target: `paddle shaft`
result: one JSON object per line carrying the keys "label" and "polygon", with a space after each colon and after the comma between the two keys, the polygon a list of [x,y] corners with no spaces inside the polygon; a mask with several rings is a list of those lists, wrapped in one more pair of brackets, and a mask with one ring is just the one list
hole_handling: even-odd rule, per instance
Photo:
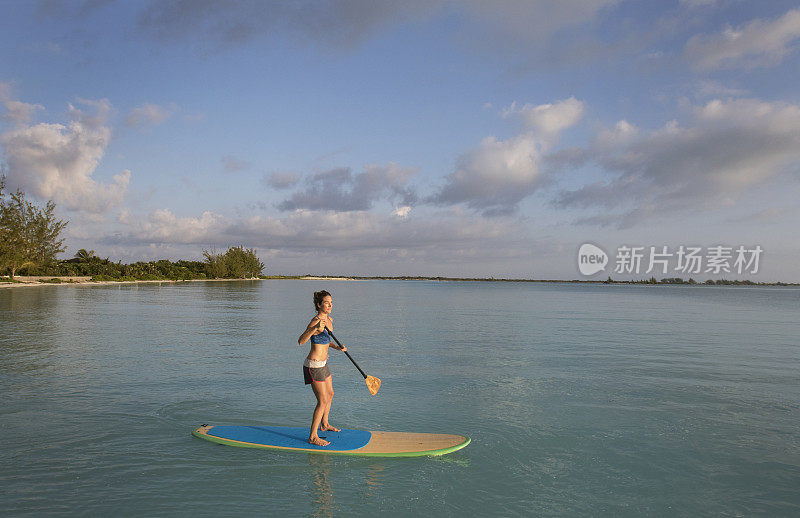
{"label": "paddle shaft", "polygon": [[[350,355],[347,351],[343,351],[347,356],[350,360],[356,367],[365,379],[367,379],[367,375],[360,367]],[[330,330],[328,330],[328,333],[335,342],[341,347],[343,347],[343,346],[340,341],[336,338]]]}

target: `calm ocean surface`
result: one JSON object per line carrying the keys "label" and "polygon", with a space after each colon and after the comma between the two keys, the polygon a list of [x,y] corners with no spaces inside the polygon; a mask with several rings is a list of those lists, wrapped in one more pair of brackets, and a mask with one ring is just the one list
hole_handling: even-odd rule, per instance
{"label": "calm ocean surface", "polygon": [[[502,283],[370,281],[365,282],[265,281],[82,287],[0,289],[0,515],[148,515],[431,516],[700,516],[800,516],[800,291],[794,288],[685,287]],[[273,452],[220,446],[189,435],[200,423],[308,425],[315,400],[303,383],[300,366],[307,350],[295,341],[313,314],[312,291],[325,288],[333,293],[336,333],[365,371],[384,380],[379,395],[370,397],[359,373],[340,352],[330,351],[336,393],[330,421],[338,427],[464,434],[473,438],[468,448],[443,457],[378,459]]]}

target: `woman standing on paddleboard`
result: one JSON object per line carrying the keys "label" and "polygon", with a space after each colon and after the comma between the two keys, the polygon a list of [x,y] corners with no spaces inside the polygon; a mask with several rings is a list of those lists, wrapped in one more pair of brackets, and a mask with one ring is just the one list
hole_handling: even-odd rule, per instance
{"label": "woman standing on paddleboard", "polygon": [[347,347],[332,344],[328,330],[333,331],[333,320],[331,316],[333,300],[328,291],[314,292],[314,303],[317,313],[298,340],[298,344],[302,345],[311,338],[311,348],[303,364],[304,382],[311,385],[317,401],[313,414],[308,443],[323,446],[331,444],[318,436],[318,429],[325,431],[341,431],[330,425],[328,420],[333,396],[332,379],[331,373],[327,365],[328,353],[328,348],[332,347],[345,352]]}

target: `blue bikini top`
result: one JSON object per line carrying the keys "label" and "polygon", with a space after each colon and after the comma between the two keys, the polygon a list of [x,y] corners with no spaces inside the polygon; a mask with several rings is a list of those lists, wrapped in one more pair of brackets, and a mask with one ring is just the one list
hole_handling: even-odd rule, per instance
{"label": "blue bikini top", "polygon": [[[326,329],[322,332],[316,335],[312,335],[310,338],[312,344],[318,344],[322,345],[331,343],[331,338],[328,332],[327,325]],[[328,316],[329,324],[332,332],[333,329],[333,318],[330,316]]]}

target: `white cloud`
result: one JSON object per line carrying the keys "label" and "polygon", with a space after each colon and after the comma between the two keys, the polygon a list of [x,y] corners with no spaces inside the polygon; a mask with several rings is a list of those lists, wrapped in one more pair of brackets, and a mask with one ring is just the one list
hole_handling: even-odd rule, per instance
{"label": "white cloud", "polygon": [[70,103],[68,105],[68,114],[71,119],[90,129],[102,129],[106,124],[113,110],[113,107],[108,99],[91,100],[89,99],[78,99],[78,103],[89,107],[94,108],[94,112],[89,112],[76,108]]}
{"label": "white cloud", "polygon": [[37,104],[31,104],[18,101],[9,100],[4,102],[7,112],[3,117],[3,119],[18,125],[30,123],[36,110],[43,110],[44,106]]}
{"label": "white cloud", "polygon": [[504,117],[517,116],[523,121],[524,128],[522,133],[507,140],[490,137],[485,138],[478,147],[465,153],[458,158],[456,171],[447,176],[445,186],[429,200],[441,205],[465,203],[471,208],[490,214],[506,214],[512,212],[520,201],[534,192],[544,181],[540,171],[542,153],[552,148],[557,142],[561,132],[579,121],[583,113],[583,103],[571,97],[553,104],[528,105],[518,108],[515,103],[502,112]]}
{"label": "white cloud", "polygon": [[44,106],[37,104],[32,104],[26,103],[13,99],[12,92],[12,85],[7,82],[0,82],[0,100],[6,109],[6,113],[3,115],[2,119],[16,125],[28,124],[31,121],[36,110],[43,110]]}
{"label": "white cloud", "polygon": [[442,204],[466,203],[472,208],[491,213],[506,213],[512,210],[518,202],[534,191],[540,178],[539,171],[539,152],[535,139],[528,135],[523,135],[504,141],[491,137],[485,138],[477,148],[462,155],[458,160],[458,169],[448,176],[445,185],[435,198],[435,202]]}
{"label": "white cloud", "polygon": [[94,113],[86,113],[70,105],[69,114],[72,119],[67,125],[42,123],[28,126],[20,125],[0,135],[0,143],[4,145],[3,156],[8,167],[7,174],[10,187],[19,187],[30,194],[43,199],[50,199],[69,209],[94,213],[102,213],[120,204],[127,189],[131,174],[127,169],[114,176],[111,183],[99,183],[92,176],[104,154],[112,133],[105,124],[106,118],[112,107],[107,100],[80,102],[95,109]]}
{"label": "white cloud", "polygon": [[397,207],[392,213],[392,215],[402,219],[406,219],[409,215],[412,208],[411,206],[405,205],[406,206]]}
{"label": "white cloud", "polygon": [[639,135],[639,129],[634,125],[625,120],[619,120],[612,129],[602,128],[597,134],[595,138],[595,145],[604,149],[617,146],[631,141]]}
{"label": "white cloud", "polygon": [[543,104],[538,106],[527,104],[518,109],[515,102],[501,113],[506,117],[519,117],[523,122],[527,130],[532,136],[545,143],[552,145],[561,132],[577,123],[583,116],[584,107],[583,102],[571,97],[553,104]]}
{"label": "white cloud", "polygon": [[162,106],[150,103],[144,103],[143,105],[132,109],[126,118],[126,124],[132,128],[139,128],[147,126],[154,126],[162,124],[178,111],[178,107],[174,102],[166,106]]}
{"label": "white cloud", "polygon": [[703,105],[692,107],[688,124],[683,126],[676,121],[671,121],[658,130],[648,133],[639,132],[633,137],[621,133],[615,141],[610,131],[591,148],[572,153],[574,157],[594,161],[609,175],[609,179],[561,193],[555,204],[564,207],[587,207],[599,206],[628,212],[609,212],[589,218],[593,222],[631,225],[653,216],[667,215],[672,211],[705,210],[734,204],[750,189],[763,185],[790,168],[800,166],[800,106],[786,103],[773,103],[752,99],[738,99],[727,101],[715,100]]}
{"label": "white cloud", "polygon": [[134,219],[128,213],[120,221],[135,227],[129,238],[133,241],[152,243],[205,243],[210,242],[217,243],[223,238],[225,230],[229,224],[227,219],[220,215],[210,211],[205,211],[198,217],[188,217],[178,218],[168,209],[159,209],[154,211],[142,220]]}
{"label": "white cloud", "polygon": [[791,52],[795,49],[797,41],[800,37],[800,8],[789,11],[779,18],[771,21],[760,19],[754,20],[742,27],[735,28],[729,26],[719,33],[707,35],[696,35],[689,39],[684,50],[684,54],[694,67],[701,70],[708,70],[763,67],[777,65]]}
{"label": "white cloud", "polygon": [[285,211],[301,209],[347,211],[369,210],[375,202],[384,199],[392,200],[399,199],[405,204],[413,204],[416,200],[416,193],[406,185],[417,172],[417,168],[401,166],[391,162],[387,166],[367,165],[363,173],[353,174],[349,168],[338,168],[313,175],[308,181],[303,183],[302,188],[292,194],[290,198],[279,204],[279,209]]}
{"label": "white cloud", "polygon": [[204,247],[224,248],[242,243],[263,250],[278,250],[284,253],[309,251],[378,253],[402,249],[411,255],[466,253],[474,248],[503,249],[498,243],[502,242],[509,246],[519,238],[520,230],[508,221],[490,220],[460,213],[440,212],[432,217],[412,218],[409,211],[401,210],[405,217],[362,211],[337,212],[326,210],[297,210],[283,217],[256,216],[235,218],[207,211],[198,216],[179,217],[167,209],[159,209],[142,218],[127,214],[120,221],[124,228],[119,232],[101,239],[101,244],[126,246],[175,245],[193,244]]}
{"label": "white cloud", "polygon": [[701,80],[697,87],[697,94],[705,98],[712,97],[726,96],[733,97],[742,97],[749,93],[745,90],[737,87],[729,86],[713,80]]}

